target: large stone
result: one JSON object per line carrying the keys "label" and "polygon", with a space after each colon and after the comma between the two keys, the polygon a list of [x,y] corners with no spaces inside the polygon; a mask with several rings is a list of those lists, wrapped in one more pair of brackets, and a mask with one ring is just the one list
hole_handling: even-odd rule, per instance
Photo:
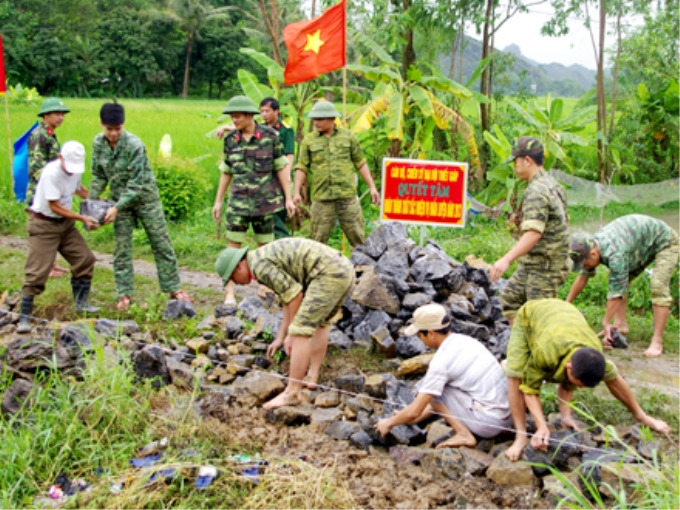
{"label": "large stone", "polygon": [[362,276],[352,293],[352,299],[362,305],[374,309],[381,310],[395,315],[399,309],[399,301],[389,290],[379,277],[372,271],[367,271]]}
{"label": "large stone", "polygon": [[660,446],[659,441],[653,440],[640,440],[637,447],[637,451],[645,458],[651,460],[655,458],[659,458]]}
{"label": "large stone", "polygon": [[454,293],[449,295],[445,303],[448,307],[453,305],[467,313],[471,315],[475,313],[474,307],[470,301],[463,295]]}
{"label": "large stone", "polygon": [[494,459],[490,454],[474,448],[461,447],[457,450],[461,453],[465,460],[466,472],[476,476],[482,474],[490,465]]}
{"label": "large stone", "polygon": [[352,253],[350,257],[350,262],[355,266],[373,266],[377,263],[373,258],[359,250],[355,249]]}
{"label": "large stone", "polygon": [[351,445],[359,449],[368,450],[370,446],[373,442],[373,440],[364,430],[360,430],[350,436],[349,440]]}
{"label": "large stone", "polygon": [[408,277],[410,269],[408,262],[408,254],[400,250],[396,249],[385,252],[378,261],[375,267],[375,273],[399,280],[403,281]]}
{"label": "large stone", "polygon": [[556,507],[561,504],[562,506],[566,502],[570,503],[574,508],[578,508],[578,502],[583,496],[577,479],[571,480],[574,477],[570,476],[568,478],[572,486],[567,486],[562,480],[555,475],[550,475],[542,478],[543,488],[543,493],[547,498],[548,502]]}
{"label": "large stone", "polygon": [[330,332],[329,337],[329,345],[338,347],[347,350],[352,347],[352,341],[344,332],[337,328],[333,328]]}
{"label": "large stone", "polygon": [[405,295],[402,301],[402,306],[407,309],[411,310],[415,310],[420,307],[432,302],[432,298],[428,294],[420,292],[415,293],[410,293]]}
{"label": "large stone", "polygon": [[388,330],[385,326],[384,326],[371,333],[371,339],[377,350],[379,352],[386,358],[394,358],[397,353],[397,347]]}
{"label": "large stone", "polygon": [[200,375],[196,375],[193,369],[186,364],[179,361],[172,357],[166,358],[167,369],[171,382],[176,386],[187,389],[193,389],[194,385],[201,380]]}
{"label": "large stone", "polygon": [[13,415],[18,413],[24,405],[30,405],[30,397],[34,387],[32,383],[23,379],[16,379],[13,383],[4,393],[2,399],[2,412],[7,415]]}
{"label": "large stone", "polygon": [[120,336],[130,336],[141,332],[139,325],[133,320],[118,321],[110,319],[99,319],[94,323],[94,328],[96,332],[109,338],[116,338]]}
{"label": "large stone", "polygon": [[537,482],[532,470],[531,466],[523,462],[511,462],[504,453],[500,453],[493,461],[486,471],[486,476],[494,482],[499,485],[514,487],[534,486]]}
{"label": "large stone", "polygon": [[204,354],[208,352],[210,345],[207,341],[201,338],[195,338],[187,341],[185,345],[192,353],[200,353]]}
{"label": "large stone", "polygon": [[420,460],[420,464],[423,470],[437,479],[445,478],[454,480],[460,478],[466,471],[466,463],[462,454],[456,449],[444,449],[429,450]]}
{"label": "large stone", "polygon": [[388,382],[392,381],[392,382],[396,383],[396,379],[391,373],[384,373],[382,374],[374,374],[367,377],[364,383],[364,391],[373,398],[386,399],[386,391]]}
{"label": "large stone", "polygon": [[92,343],[92,339],[96,339],[98,336],[95,331],[85,325],[72,324],[67,326],[61,331],[60,340],[61,344],[72,358],[80,357],[81,355],[92,352],[95,349]]}
{"label": "large stone", "polygon": [[226,334],[228,339],[238,339],[243,332],[243,321],[239,317],[235,316],[227,316],[224,322],[224,330]]}
{"label": "large stone", "polygon": [[363,391],[365,378],[361,375],[348,375],[339,377],[334,380],[334,384],[337,389],[352,393],[360,393]]}
{"label": "large stone", "polygon": [[616,462],[607,462],[601,465],[601,482],[599,486],[600,492],[604,495],[611,498],[618,496],[622,490],[626,496],[626,502],[634,502],[638,493],[641,488],[648,487],[656,482],[661,486],[664,481],[661,471],[645,465],[624,464],[620,464]]}
{"label": "large stone", "polygon": [[338,392],[332,391],[327,391],[319,394],[314,401],[314,405],[318,407],[325,408],[329,408],[338,406],[340,402],[340,396]]}
{"label": "large stone", "polygon": [[[449,305],[449,309],[452,317],[460,321],[478,323],[480,322],[480,318],[474,315],[466,309],[460,307],[456,304],[453,303]],[[470,302],[470,307],[473,313],[475,311]]]}
{"label": "large stone", "polygon": [[[356,397],[343,398],[346,407],[357,413],[361,410],[369,412],[373,412],[373,401],[365,394],[360,394]],[[347,397],[346,395],[343,397]]]}
{"label": "large stone", "polygon": [[169,384],[171,381],[167,365],[166,357],[163,349],[155,345],[148,345],[141,350],[133,353],[132,358],[134,369],[138,377],[148,379],[152,379],[152,385],[156,388]]}
{"label": "large stone", "polygon": [[601,465],[608,463],[619,463],[635,462],[635,458],[627,456],[625,451],[617,450],[612,448],[602,447],[586,451],[581,458],[582,463],[579,468],[581,474],[590,484],[599,485],[601,481]]}
{"label": "large stone", "polygon": [[232,395],[239,401],[246,402],[253,406],[259,405],[273,398],[284,390],[285,386],[281,379],[265,372],[257,371],[250,371],[247,375],[237,382],[233,383],[233,391]]}
{"label": "large stone", "polygon": [[473,337],[485,343],[491,337],[490,332],[487,326],[479,324],[452,319],[451,324],[451,329],[453,332]]}
{"label": "large stone", "polygon": [[325,433],[334,439],[345,440],[349,439],[352,435],[362,430],[361,425],[356,422],[342,420],[338,420],[327,427]]}
{"label": "large stone", "polygon": [[420,375],[425,374],[434,355],[435,354],[425,354],[423,355],[417,356],[403,361],[397,371],[397,376],[402,377]]}
{"label": "large stone", "polygon": [[466,280],[475,284],[484,289],[488,292],[490,290],[492,283],[487,270],[482,268],[474,268],[470,266],[466,263],[467,273]]}
{"label": "large stone", "polygon": [[355,326],[359,324],[364,320],[366,313],[366,308],[355,301],[351,297],[349,294],[342,305],[343,314],[343,318],[349,320],[351,324]]}
{"label": "large stone", "polygon": [[58,342],[46,337],[42,338],[28,338],[20,337],[10,342],[7,346],[5,357],[7,364],[18,370],[25,371],[33,371],[37,369],[47,369],[55,367],[58,369],[63,369],[71,367],[74,363],[65,348]]}
{"label": "large stone", "polygon": [[314,432],[323,433],[331,424],[336,422],[341,419],[344,413],[339,408],[320,408],[315,410],[311,416],[311,427]]}
{"label": "large stone", "polygon": [[230,305],[226,305],[222,304],[215,307],[215,318],[217,319],[221,318],[235,315],[238,310],[237,306]]}
{"label": "large stone", "polygon": [[229,357],[226,368],[229,373],[237,375],[242,375],[248,373],[250,368],[253,366],[255,359],[254,355],[245,355],[234,355]]}
{"label": "large stone", "polygon": [[289,426],[296,425],[309,424],[315,409],[312,405],[305,404],[294,406],[285,406],[275,409],[267,411],[267,421],[274,423],[281,423]]}
{"label": "large stone", "polygon": [[421,355],[428,351],[427,346],[416,336],[411,336],[407,337],[401,337],[396,340],[396,353],[404,358],[412,358]]}
{"label": "large stone", "polygon": [[482,311],[486,307],[489,302],[488,296],[485,290],[480,287],[476,287],[473,296],[469,299],[475,308],[475,312],[478,313]]}
{"label": "large stone", "polygon": [[389,455],[395,462],[397,466],[402,467],[411,464],[419,463],[423,456],[427,455],[429,453],[426,449],[397,445],[399,446],[393,446],[389,448]]}
{"label": "large stone", "polygon": [[396,444],[416,446],[425,442],[427,435],[425,431],[416,425],[399,425],[392,428],[387,435],[388,440]]}
{"label": "large stone", "polygon": [[251,296],[244,299],[239,303],[238,308],[243,314],[244,317],[249,320],[255,322],[260,315],[267,311],[263,306],[262,301],[257,296]]}
{"label": "large stone", "polygon": [[197,314],[193,305],[190,301],[172,299],[167,301],[163,316],[164,319],[178,319],[184,317],[192,318],[196,316]]}

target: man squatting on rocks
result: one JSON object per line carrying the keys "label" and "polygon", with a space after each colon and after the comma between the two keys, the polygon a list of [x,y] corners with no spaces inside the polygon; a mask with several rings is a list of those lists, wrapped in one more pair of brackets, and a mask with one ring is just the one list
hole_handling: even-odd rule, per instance
{"label": "man squatting on rocks", "polygon": [[41,175],[33,198],[33,202],[28,211],[30,215],[27,228],[28,234],[28,251],[20,312],[20,320],[17,333],[29,333],[31,329],[31,318],[35,297],[43,292],[57,251],[71,264],[72,277],[71,282],[77,312],[96,313],[99,309],[88,304],[88,301],[96,258],[75,226],[75,220],[81,221],[91,230],[98,228],[99,224],[94,218],[77,214],[71,210],[73,193],[83,198],[88,198],[88,191],[81,183],[81,177],[85,170],[85,149],[79,142],[70,141],[65,143],[57,159],[50,162],[41,170]]}
{"label": "man squatting on rocks", "polygon": [[[226,215],[226,231],[228,247],[239,248],[246,240],[246,235],[249,225],[253,227],[255,241],[261,246],[274,240],[274,215],[281,210],[287,210],[289,215],[293,216],[296,208],[290,197],[290,162],[283,153],[283,147],[278,134],[273,128],[255,122],[253,115],[260,112],[247,96],[234,96],[222,112],[230,115],[235,128],[224,139],[224,159],[220,166],[221,174],[212,214],[215,221],[220,220],[225,193],[231,183],[231,190]],[[226,288],[224,304],[236,304],[234,293],[234,283],[228,282]]]}
{"label": "man squatting on rocks", "polygon": [[565,190],[555,179],[543,169],[544,151],[540,141],[530,137],[521,137],[516,143],[506,163],[514,162],[514,170],[518,178],[529,182],[524,194],[522,205],[522,220],[520,226],[522,236],[515,246],[492,266],[489,273],[492,281],[498,280],[514,260],[519,259],[519,265],[501,294],[501,307],[504,315],[512,325],[516,313],[524,303],[531,300],[557,297],[557,292],[569,273],[569,222]]}
{"label": "man squatting on rocks", "polygon": [[274,241],[249,253],[248,248],[227,248],[218,257],[215,268],[225,284],[229,281],[244,285],[249,283],[254,276],[276,294],[283,305],[283,318],[276,338],[266,352],[270,359],[282,346],[291,359],[289,375],[290,379],[285,391],[264,405],[264,409],[272,409],[287,405],[298,405],[301,401],[303,379],[312,388],[318,381],[320,369],[327,350],[331,320],[338,311],[355,283],[355,271],[350,261],[340,253],[323,244],[303,238],[288,238]]}
{"label": "man squatting on rocks", "polygon": [[[275,98],[267,97],[260,102],[259,109],[260,114],[267,126],[277,131],[281,142],[283,146],[283,153],[288,161],[289,167],[286,174],[290,183],[290,171],[293,167],[293,163],[295,151],[295,135],[293,129],[286,124],[280,116],[280,104]],[[274,239],[280,239],[290,236],[285,223],[288,214],[286,209],[282,209],[274,215]],[[219,127],[216,132],[217,138],[222,140],[226,132],[236,129],[233,124],[230,124]]]}
{"label": "man squatting on rocks", "polygon": [[[32,204],[40,174],[47,163],[57,159],[60,149],[60,145],[55,131],[63,122],[65,115],[71,111],[59,98],[47,98],[43,103],[37,115],[42,119],[38,126],[31,134],[28,141],[28,168],[29,178],[26,199],[29,209]],[[59,277],[68,273],[68,269],[61,266],[54,261],[49,277]]]}
{"label": "man squatting on rocks", "polygon": [[540,390],[543,381],[558,383],[558,400],[562,426],[577,429],[570,407],[574,389],[581,387],[593,388],[603,379],[611,394],[626,406],[637,421],[659,432],[667,433],[671,430],[665,422],[648,416],[638,404],[629,386],[612,362],[605,359],[602,353],[602,343],[579,310],[569,303],[556,299],[528,301],[519,311],[511,331],[506,360],[501,364],[508,379],[508,399],[517,434],[514,443],[505,453],[511,461],[519,460],[529,440],[526,430],[526,409],[528,408],[538,427],[530,442],[533,448],[546,451],[549,443],[550,433],[542,408]]}
{"label": "man squatting on rocks", "polygon": [[171,294],[171,299],[191,301],[190,297],[181,290],[176,258],[169,235],[153,170],[148,159],[144,144],[138,137],[124,130],[125,115],[123,106],[115,103],[106,103],[101,108],[100,119],[103,132],[95,137],[93,144],[92,167],[93,176],[90,198],[97,199],[110,183],[110,198],[116,205],[108,209],[103,224],[114,223],[115,247],[113,257],[114,277],[119,300],[116,308],[124,310],[130,306],[134,285],[132,233],[137,221],[141,222],[148,237],[156,263],[161,291]]}
{"label": "man squatting on rocks", "polygon": [[353,247],[364,244],[365,230],[363,214],[357,196],[354,170],[356,169],[369,187],[373,205],[379,205],[380,197],[355,135],[350,130],[335,127],[335,119],[341,116],[333,104],[327,101],[318,101],[308,115],[314,124],[315,132],[307,134],[300,145],[295,177],[294,204],[298,205],[302,202],[301,189],[309,173],[313,174],[314,182],[310,224],[311,236],[314,240],[326,244],[335,225],[336,217],[339,221],[342,229]]}
{"label": "man squatting on rocks", "polygon": [[614,328],[624,334],[628,334],[627,313],[628,287],[630,281],[642,273],[649,264],[654,263],[651,279],[651,291],[653,310],[653,336],[649,347],[643,354],[648,357],[657,357],[663,353],[663,335],[669,315],[672,299],[670,293],[670,281],[678,261],[680,247],[678,235],[664,222],[644,215],[633,214],[618,218],[602,228],[593,236],[573,236],[570,247],[570,255],[574,263],[573,271],[582,270],[570,289],[566,302],[573,302],[587,284],[589,279],[594,276],[598,265],[602,264],[609,268],[609,288],[602,332],[606,344],[612,344],[611,328]]}
{"label": "man squatting on rocks", "polygon": [[499,364],[491,353],[478,341],[471,337],[451,332],[451,322],[445,308],[438,304],[430,304],[418,308],[414,313],[413,323],[405,329],[404,334],[408,336],[417,335],[429,349],[437,349],[425,376],[417,385],[417,395],[414,401],[392,417],[377,421],[376,430],[384,437],[393,428],[399,425],[416,423],[429,417],[433,412],[441,414],[454,431],[456,435],[436,447],[447,448],[464,446],[473,447],[477,444],[474,434],[481,437],[488,438],[498,435],[502,429],[513,425],[507,399],[507,381]]}

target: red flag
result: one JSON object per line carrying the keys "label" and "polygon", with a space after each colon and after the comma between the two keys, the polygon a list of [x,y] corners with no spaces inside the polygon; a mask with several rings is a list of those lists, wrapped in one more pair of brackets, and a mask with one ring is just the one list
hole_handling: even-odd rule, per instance
{"label": "red flag", "polygon": [[2,37],[0,34],[0,93],[6,92],[6,77],[5,73],[4,54],[4,50],[2,41]]}
{"label": "red flag", "polygon": [[288,58],[284,72],[285,86],[307,81],[315,78],[320,75],[345,66],[346,62],[346,0],[342,0],[319,17],[312,20],[289,24],[283,29],[284,41],[288,50]]}

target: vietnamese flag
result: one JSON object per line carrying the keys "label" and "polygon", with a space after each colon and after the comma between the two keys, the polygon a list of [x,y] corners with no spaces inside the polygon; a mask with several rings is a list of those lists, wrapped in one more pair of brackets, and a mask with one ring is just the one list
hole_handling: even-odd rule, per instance
{"label": "vietnamese flag", "polygon": [[0,93],[6,92],[6,79],[4,59],[4,51],[2,37],[0,34]]}
{"label": "vietnamese flag", "polygon": [[342,1],[330,8],[319,17],[312,20],[293,23],[286,26],[283,31],[284,41],[288,50],[288,57],[284,74],[285,85],[291,85],[307,81],[315,78],[322,74],[344,67],[346,63],[346,0]]}

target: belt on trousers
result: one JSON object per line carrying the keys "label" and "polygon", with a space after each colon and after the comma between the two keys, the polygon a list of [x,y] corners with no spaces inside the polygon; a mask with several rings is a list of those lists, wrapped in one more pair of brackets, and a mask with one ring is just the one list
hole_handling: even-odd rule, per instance
{"label": "belt on trousers", "polygon": [[62,223],[67,219],[62,217],[60,218],[56,218],[48,216],[38,212],[36,212],[30,209],[25,210],[31,215],[36,218],[53,222],[58,223]]}

